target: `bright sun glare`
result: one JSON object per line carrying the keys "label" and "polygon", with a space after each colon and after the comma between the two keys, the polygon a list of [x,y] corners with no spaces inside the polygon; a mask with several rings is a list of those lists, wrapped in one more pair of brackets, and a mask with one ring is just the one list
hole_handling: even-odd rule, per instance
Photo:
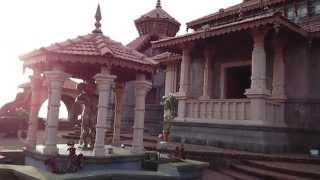
{"label": "bright sun glare", "polygon": [[[60,101],[59,118],[60,120],[64,121],[68,120],[68,113],[66,105],[61,101]],[[48,104],[48,100],[46,100],[41,106],[38,117],[45,119],[47,118]]]}

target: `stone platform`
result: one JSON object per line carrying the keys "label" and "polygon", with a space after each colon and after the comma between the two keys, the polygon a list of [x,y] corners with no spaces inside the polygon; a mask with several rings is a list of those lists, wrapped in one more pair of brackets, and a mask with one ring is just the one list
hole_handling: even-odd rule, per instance
{"label": "stone platform", "polygon": [[308,129],[298,128],[281,127],[261,126],[236,125],[205,123],[177,122],[173,122],[170,136],[171,142],[200,145],[218,147],[222,148],[261,153],[294,153],[309,152],[309,147],[317,147],[319,144],[319,140],[320,131]]}
{"label": "stone platform", "polygon": [[[106,152],[104,157],[95,157],[91,151],[85,151],[77,148],[76,155],[82,153],[85,158],[83,169],[74,173],[63,173],[54,174],[49,171],[44,162],[53,156],[44,155],[43,151],[44,145],[38,145],[35,152],[25,151],[25,165],[0,165],[0,179],[10,179],[25,180],[29,179],[38,180],[54,180],[59,179],[63,180],[65,179],[72,180],[95,179],[101,179],[105,180],[110,179],[127,180],[125,179],[147,180],[151,179],[156,180],[173,180],[177,179],[186,180],[193,180],[202,179],[203,171],[208,168],[208,163],[190,160],[178,160],[166,159],[162,162],[157,164],[157,170],[146,168],[145,163],[149,160],[145,160],[145,154],[132,154],[129,149],[125,149],[113,147],[114,153],[108,154],[107,149],[112,146],[105,146]],[[64,144],[58,144],[59,151],[59,155],[55,156],[55,160],[60,168],[66,165],[68,154],[68,146]]]}
{"label": "stone platform", "polygon": [[[116,169],[127,170],[140,170],[142,161],[145,155],[132,154],[129,149],[125,149],[116,147],[109,146],[105,146],[106,151],[104,157],[95,157],[92,150],[82,150],[79,145],[75,145],[76,149],[76,154],[83,154],[85,159],[84,162],[84,168],[80,171],[104,170]],[[47,171],[47,166],[45,165],[45,161],[53,157],[43,153],[44,145],[37,145],[36,152],[24,151],[26,152],[25,161],[26,165],[29,165],[45,171]],[[55,158],[57,162],[59,167],[64,167],[67,161],[68,155],[68,146],[65,144],[58,144],[59,154]],[[107,149],[110,148],[114,149],[112,154],[108,154]]]}

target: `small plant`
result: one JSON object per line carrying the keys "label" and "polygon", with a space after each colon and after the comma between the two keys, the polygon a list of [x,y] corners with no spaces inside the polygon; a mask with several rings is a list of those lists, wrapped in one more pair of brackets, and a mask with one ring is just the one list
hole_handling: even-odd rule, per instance
{"label": "small plant", "polygon": [[169,96],[164,96],[162,99],[162,104],[164,107],[164,113],[163,130],[164,140],[166,141],[168,140],[169,132],[170,134],[172,120],[176,117],[177,109],[177,100],[174,96],[170,94]]}

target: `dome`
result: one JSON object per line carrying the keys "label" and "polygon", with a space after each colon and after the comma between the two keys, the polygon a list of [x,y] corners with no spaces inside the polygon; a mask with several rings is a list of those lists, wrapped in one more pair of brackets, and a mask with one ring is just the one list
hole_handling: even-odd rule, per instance
{"label": "dome", "polygon": [[139,19],[135,20],[135,24],[140,36],[143,36],[149,34],[155,34],[159,36],[160,37],[171,37],[175,36],[177,32],[178,32],[180,27],[180,23],[171,16],[164,10],[162,9],[160,0],[158,0],[157,3],[156,8],[142,16]]}

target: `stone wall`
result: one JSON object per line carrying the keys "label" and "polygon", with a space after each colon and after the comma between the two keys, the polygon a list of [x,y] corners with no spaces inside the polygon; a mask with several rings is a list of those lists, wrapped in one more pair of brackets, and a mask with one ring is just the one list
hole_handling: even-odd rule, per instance
{"label": "stone wall", "polygon": [[289,44],[286,50],[286,91],[288,98],[285,109],[286,111],[285,122],[288,127],[295,127],[316,129],[320,129],[320,84],[318,83],[320,79],[320,42],[315,40],[312,44],[308,44],[306,41],[302,40],[293,39]]}
{"label": "stone wall", "polygon": [[285,56],[286,79],[286,91],[288,99],[304,99],[308,98],[309,94],[309,67],[308,50],[308,46],[306,42],[301,40],[293,40],[295,39],[291,40],[286,49]]}
{"label": "stone wall", "polygon": [[174,142],[181,142],[189,144],[193,144],[213,146],[224,148],[234,149],[255,152],[271,153],[292,152],[304,152],[308,151],[308,148],[319,145],[318,138],[320,134],[320,131],[307,130],[303,129],[297,129],[269,127],[251,126],[230,125],[212,124],[198,123],[174,122],[170,136],[170,140]]}
{"label": "stone wall", "polygon": [[316,99],[320,99],[320,82],[319,84],[320,78],[320,40],[316,41],[316,39],[312,44],[310,64],[310,75],[309,79],[310,85],[310,94],[312,98]]}
{"label": "stone wall", "polygon": [[285,109],[285,124],[289,127],[301,128],[316,129],[320,130],[320,101],[318,100],[288,100],[290,101],[286,102]]}

